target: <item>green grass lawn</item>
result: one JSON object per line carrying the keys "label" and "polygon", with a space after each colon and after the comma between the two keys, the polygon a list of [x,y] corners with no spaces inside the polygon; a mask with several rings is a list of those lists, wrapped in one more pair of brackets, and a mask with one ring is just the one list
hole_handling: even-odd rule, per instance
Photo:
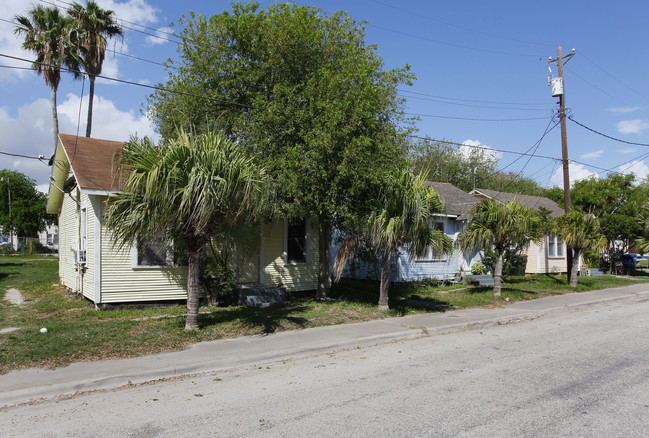
{"label": "green grass lawn", "polygon": [[[10,286],[20,290],[26,301],[24,306],[18,307],[0,299],[0,328],[19,327],[16,331],[0,334],[0,372],[32,366],[59,367],[72,362],[136,356],[180,349],[197,342],[320,326],[358,322],[424,312],[445,311],[407,303],[397,297],[461,308],[505,305],[505,296],[514,301],[570,292],[564,276],[513,277],[504,285],[502,298],[493,297],[491,289],[459,285],[435,287],[413,284],[390,287],[391,310],[383,312],[377,310],[379,283],[370,281],[343,280],[332,288],[330,302],[318,302],[310,298],[293,298],[283,307],[256,309],[240,306],[221,308],[201,308],[200,331],[185,331],[183,314],[186,310],[184,304],[142,309],[135,306],[126,306],[118,310],[95,311],[93,304],[57,285],[58,279],[58,264],[55,259],[43,257],[0,256],[0,297]],[[634,278],[582,277],[577,291],[619,286],[649,279],[643,276]],[[42,327],[48,328],[48,333],[39,333]]]}

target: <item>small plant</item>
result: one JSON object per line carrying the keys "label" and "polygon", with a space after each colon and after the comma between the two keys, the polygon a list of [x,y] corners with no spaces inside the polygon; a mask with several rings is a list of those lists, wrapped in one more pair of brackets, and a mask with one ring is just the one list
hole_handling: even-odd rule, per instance
{"label": "small plant", "polygon": [[482,275],[486,270],[486,269],[485,265],[481,262],[477,262],[472,265],[471,269],[471,273],[474,275]]}

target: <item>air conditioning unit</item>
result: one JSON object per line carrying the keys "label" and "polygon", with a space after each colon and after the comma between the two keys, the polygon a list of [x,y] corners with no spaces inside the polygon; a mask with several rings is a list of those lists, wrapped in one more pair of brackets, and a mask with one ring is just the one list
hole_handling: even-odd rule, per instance
{"label": "air conditioning unit", "polygon": [[74,253],[74,263],[77,265],[85,265],[86,263],[86,251],[84,250],[75,250]]}

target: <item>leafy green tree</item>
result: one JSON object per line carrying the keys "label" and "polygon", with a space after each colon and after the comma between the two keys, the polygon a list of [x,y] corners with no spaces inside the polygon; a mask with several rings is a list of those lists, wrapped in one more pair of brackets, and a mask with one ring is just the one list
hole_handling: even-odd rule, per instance
{"label": "leafy green tree", "polygon": [[615,242],[622,242],[622,247],[617,249],[623,252],[628,251],[630,245],[642,232],[642,227],[637,220],[640,215],[642,207],[649,195],[649,187],[645,184],[636,184],[634,175],[610,174],[605,178],[599,179],[592,178],[575,182],[571,191],[571,200],[573,207],[577,210],[592,212],[599,222],[601,232],[607,238],[607,247],[611,256],[615,249]]}
{"label": "leafy green tree", "polygon": [[562,241],[566,243],[567,247],[573,251],[572,264],[569,281],[570,287],[576,287],[578,283],[579,260],[584,250],[600,250],[606,246],[606,238],[600,231],[600,227],[599,222],[595,216],[574,210],[571,212],[553,219],[550,228],[554,234],[560,237]]}
{"label": "leafy green tree", "polygon": [[352,259],[360,238],[365,239],[382,257],[380,281],[380,293],[378,305],[380,310],[389,310],[388,297],[391,273],[391,257],[393,253],[402,249],[406,250],[411,258],[421,257],[429,250],[435,253],[448,253],[452,251],[452,240],[441,231],[431,227],[432,214],[445,212],[444,203],[431,186],[425,187],[423,175],[416,176],[405,168],[394,175],[384,187],[376,201],[377,207],[366,219],[365,229],[343,242],[336,259],[335,269],[338,279],[347,261]]}
{"label": "leafy green tree", "polygon": [[120,168],[127,174],[122,193],[110,197],[107,210],[107,226],[111,229],[116,243],[120,246],[128,246],[137,239],[158,240],[162,235],[180,242],[188,251],[188,292],[186,329],[198,329],[199,288],[199,271],[201,250],[217,232],[231,228],[239,222],[251,221],[260,204],[266,170],[256,165],[240,146],[219,133],[194,134],[181,131],[175,137],[157,148],[149,140],[128,142],[122,152]]}
{"label": "leafy green tree", "polygon": [[486,199],[473,207],[469,224],[459,236],[456,243],[459,248],[466,251],[481,250],[493,250],[496,255],[496,261],[494,269],[494,296],[500,296],[501,292],[503,265],[503,259],[505,252],[514,250],[519,252],[526,248],[532,241],[537,242],[541,240],[543,231],[541,216],[538,212],[523,206],[513,201],[505,204],[492,199]]}
{"label": "leafy green tree", "polygon": [[95,81],[97,76],[101,74],[107,43],[107,38],[118,36],[123,36],[124,32],[122,27],[117,24],[112,10],[105,10],[101,8],[92,0],[87,0],[85,7],[75,1],[68,10],[68,15],[71,19],[73,28],[70,33],[72,37],[72,44],[76,50],[80,64],[88,75],[90,83],[86,132],[86,137],[90,137],[91,132]]}
{"label": "leafy green tree", "polygon": [[36,56],[32,66],[38,75],[42,74],[45,82],[51,89],[51,100],[54,136],[54,144],[55,148],[58,141],[57,91],[61,76],[61,67],[66,64],[74,71],[78,65],[76,58],[70,50],[69,37],[71,20],[60,13],[59,9],[55,7],[45,7],[38,5],[29,10],[26,15],[17,15],[14,19],[18,23],[14,30],[15,34],[23,38],[22,47]]}
{"label": "leafy green tree", "polygon": [[496,170],[499,161],[496,155],[488,149],[479,147],[461,146],[453,143],[439,142],[428,139],[420,139],[410,144],[409,151],[409,158],[411,167],[415,173],[423,173],[428,181],[450,183],[467,192],[476,187],[514,193],[536,196],[543,195],[544,191],[533,179],[524,177],[515,173]]}
{"label": "leafy green tree", "polygon": [[149,97],[150,113],[164,138],[179,126],[194,125],[200,130],[217,124],[229,135],[248,146],[255,157],[267,167],[275,185],[273,204],[277,214],[287,217],[317,216],[319,225],[319,255],[318,298],[325,298],[328,290],[331,231],[334,221],[341,223],[361,217],[370,207],[370,201],[381,187],[391,169],[402,165],[404,152],[404,133],[409,125],[403,114],[403,101],[397,96],[397,87],[413,80],[408,67],[385,71],[374,46],[364,44],[364,28],[342,11],[326,15],[316,8],[286,4],[275,4],[260,10],[258,3],[235,3],[232,11],[209,17],[193,13],[180,19],[183,29],[178,33],[183,42],[178,46],[180,60],[168,62],[169,80],[162,86],[178,93],[158,92]]}
{"label": "leafy green tree", "polygon": [[54,221],[55,217],[46,213],[46,196],[38,191],[34,180],[17,171],[2,169],[0,173],[0,225],[5,233],[12,229],[18,236],[31,237],[36,237],[38,232],[45,228],[46,223]]}
{"label": "leafy green tree", "polygon": [[422,173],[427,181],[450,183],[467,192],[472,190],[475,186],[485,188],[484,184],[494,172],[498,161],[496,157],[483,148],[470,148],[468,153],[462,152],[457,145],[441,142],[437,142],[427,139],[420,139],[411,145],[409,155],[411,166],[415,173]]}

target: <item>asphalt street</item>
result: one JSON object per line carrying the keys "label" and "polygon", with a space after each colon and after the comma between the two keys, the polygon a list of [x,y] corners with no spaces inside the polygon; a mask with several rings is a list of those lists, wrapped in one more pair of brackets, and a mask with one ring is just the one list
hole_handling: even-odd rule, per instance
{"label": "asphalt street", "polygon": [[[79,371],[84,392],[74,393],[72,384],[64,382],[70,367],[49,372],[32,370],[0,376],[6,406],[0,410],[0,435],[17,437],[80,436],[125,436],[148,437],[185,436],[431,436],[649,436],[649,339],[649,287],[640,286],[572,295],[515,304],[506,308],[453,312],[423,317],[395,318],[392,334],[383,325],[361,324],[329,330],[296,332],[292,335],[241,340],[196,347],[193,355],[200,364],[192,375],[168,375],[122,386],[117,385],[136,364],[157,360],[113,361],[105,369],[96,364],[94,381]],[[51,382],[51,391],[64,395],[50,395],[41,400],[32,396],[48,387],[42,382],[61,375],[58,386]],[[18,382],[35,375],[30,393]],[[321,339],[330,334],[334,345],[322,339],[320,344],[306,341],[309,337]],[[234,355],[239,350],[239,357],[216,358],[216,352]],[[93,369],[93,364],[80,364],[72,370]],[[344,332],[360,341],[342,342]],[[270,349],[284,345],[283,351]],[[211,366],[204,358],[212,356]]]}

